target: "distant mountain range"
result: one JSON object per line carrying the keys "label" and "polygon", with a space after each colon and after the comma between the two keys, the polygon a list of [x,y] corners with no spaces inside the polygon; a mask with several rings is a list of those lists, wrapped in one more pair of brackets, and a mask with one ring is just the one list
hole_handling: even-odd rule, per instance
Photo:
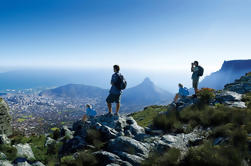
{"label": "distant mountain range", "polygon": [[233,60],[231,61],[224,61],[224,62],[220,70],[211,74],[208,76],[207,76],[200,82],[199,87],[205,87],[217,89],[223,89],[225,84],[227,84],[233,82],[234,82],[234,80],[239,78],[246,73],[251,71],[251,60]]}
{"label": "distant mountain range", "polygon": [[[134,87],[126,89],[123,93],[122,96],[122,104],[125,106],[124,109],[126,108],[126,112],[133,112],[143,108],[144,107],[149,105],[162,104],[167,104],[171,102],[173,98],[173,94],[170,93],[158,87],[148,78],[146,78],[142,83]],[[53,97],[77,98],[99,98],[104,103],[107,96],[109,92],[109,90],[91,86],[76,84],[69,84],[64,86],[63,86],[53,89],[43,91],[39,94],[40,96]]]}

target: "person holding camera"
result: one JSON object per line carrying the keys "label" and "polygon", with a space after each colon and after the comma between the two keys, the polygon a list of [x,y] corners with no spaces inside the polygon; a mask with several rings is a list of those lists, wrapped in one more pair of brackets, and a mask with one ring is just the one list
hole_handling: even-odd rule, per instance
{"label": "person holding camera", "polygon": [[191,65],[191,72],[193,73],[192,76],[192,84],[194,89],[195,95],[196,96],[198,92],[198,87],[199,79],[202,75],[203,77],[204,70],[200,65],[199,67],[199,63],[198,61],[194,61]]}

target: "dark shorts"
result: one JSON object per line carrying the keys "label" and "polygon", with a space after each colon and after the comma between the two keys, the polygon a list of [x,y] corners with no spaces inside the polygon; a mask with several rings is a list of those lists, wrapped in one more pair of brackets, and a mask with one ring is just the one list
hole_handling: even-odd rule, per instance
{"label": "dark shorts", "polygon": [[198,89],[198,87],[199,79],[193,79],[193,83],[191,84],[193,84],[193,88]]}
{"label": "dark shorts", "polygon": [[117,103],[120,103],[120,99],[121,95],[119,94],[120,95],[112,94],[110,93],[107,98],[106,101],[108,103],[115,103],[113,102]]}

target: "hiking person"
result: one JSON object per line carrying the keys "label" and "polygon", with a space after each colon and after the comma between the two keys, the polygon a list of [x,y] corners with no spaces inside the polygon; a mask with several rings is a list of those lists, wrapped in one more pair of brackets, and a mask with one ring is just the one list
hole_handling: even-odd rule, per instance
{"label": "hiking person", "polygon": [[93,108],[92,110],[92,106],[90,104],[86,104],[86,106],[85,115],[84,115],[82,120],[85,121],[87,121],[88,118],[92,118],[96,116],[97,113],[96,112]]}
{"label": "hiking person", "polygon": [[195,62],[191,64],[191,72],[193,73],[192,76],[192,84],[194,89],[195,95],[196,97],[198,90],[199,77],[203,76],[204,69],[200,66],[199,67],[199,62],[197,61],[193,61]]}
{"label": "hiking person", "polygon": [[183,86],[180,82],[178,85],[179,89],[179,92],[175,95],[174,102],[175,104],[177,102],[178,98],[182,98],[188,96],[189,94],[188,88],[184,87]]}
{"label": "hiking person", "polygon": [[112,115],[112,103],[116,102],[116,115],[119,115],[119,112],[118,114],[120,107],[120,102],[122,91],[123,90],[126,88],[127,83],[124,78],[119,72],[120,71],[120,67],[118,65],[114,65],[113,67],[114,73],[112,76],[111,81],[111,85],[112,85],[108,96],[106,100],[109,112],[107,113],[110,115]]}

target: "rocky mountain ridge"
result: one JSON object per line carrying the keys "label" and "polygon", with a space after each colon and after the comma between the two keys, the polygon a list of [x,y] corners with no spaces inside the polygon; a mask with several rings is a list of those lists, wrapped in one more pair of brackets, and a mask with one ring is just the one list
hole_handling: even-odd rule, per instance
{"label": "rocky mountain ridge", "polygon": [[204,87],[211,88],[219,90],[224,88],[224,85],[230,83],[239,78],[246,73],[251,71],[251,61],[250,59],[248,60],[238,60],[224,61],[220,70],[213,73],[208,76],[205,77],[200,83],[199,87],[202,88]]}

